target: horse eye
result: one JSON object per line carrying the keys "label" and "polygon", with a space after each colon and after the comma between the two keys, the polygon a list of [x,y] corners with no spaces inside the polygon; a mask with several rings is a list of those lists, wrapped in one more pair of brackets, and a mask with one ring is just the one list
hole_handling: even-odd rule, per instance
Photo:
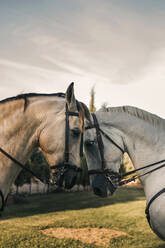
{"label": "horse eye", "polygon": [[78,137],[80,135],[81,131],[77,128],[71,130],[72,134],[74,137]]}
{"label": "horse eye", "polygon": [[85,143],[86,146],[90,146],[94,145],[95,141],[93,140],[86,140]]}

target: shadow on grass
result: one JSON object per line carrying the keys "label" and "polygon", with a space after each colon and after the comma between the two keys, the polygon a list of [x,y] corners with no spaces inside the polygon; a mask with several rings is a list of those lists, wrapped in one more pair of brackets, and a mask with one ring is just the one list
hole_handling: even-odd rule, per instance
{"label": "shadow on grass", "polygon": [[98,208],[102,206],[110,205],[122,202],[122,203],[132,201],[143,200],[145,199],[143,189],[139,188],[120,188],[114,195],[107,198],[101,198],[95,195],[91,192],[75,192],[53,193],[38,195],[31,195],[26,198],[26,203],[16,204],[11,205],[6,207],[2,216],[0,220],[5,219],[16,217],[21,217],[30,216],[38,214],[42,214],[52,212],[72,210],[78,210],[88,208]]}
{"label": "shadow on grass", "polygon": [[165,248],[165,244],[161,244],[163,245],[155,246],[152,248]]}

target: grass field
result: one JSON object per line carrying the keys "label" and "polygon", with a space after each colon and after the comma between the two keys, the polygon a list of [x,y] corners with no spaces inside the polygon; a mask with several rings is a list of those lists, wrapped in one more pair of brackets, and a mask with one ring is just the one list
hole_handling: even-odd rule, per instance
{"label": "grass field", "polygon": [[[158,238],[156,236],[150,229],[144,214],[145,206],[145,197],[142,189],[128,188],[122,188],[117,191],[113,197],[103,199],[96,196],[89,192],[64,193],[60,193],[44,195],[37,195],[26,198],[26,202],[23,204],[17,204],[6,207],[4,214],[0,221],[0,248],[51,248],[58,247],[77,248],[81,247],[86,248],[102,247],[121,248],[119,247],[128,248],[161,248],[165,247],[165,243]],[[85,243],[71,239],[60,239],[45,235],[39,231],[49,228],[58,228],[56,227],[73,228],[81,228],[90,227],[94,228],[119,230],[128,234],[127,236],[121,236],[113,238],[110,240],[108,245],[100,246]]]}

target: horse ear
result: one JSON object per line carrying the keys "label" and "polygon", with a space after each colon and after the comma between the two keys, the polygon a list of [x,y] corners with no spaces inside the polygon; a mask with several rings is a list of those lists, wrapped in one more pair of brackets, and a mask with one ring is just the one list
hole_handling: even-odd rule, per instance
{"label": "horse ear", "polygon": [[74,93],[74,83],[72,82],[68,87],[66,92],[66,96],[65,96],[67,104],[68,104],[68,107],[70,111],[76,111],[77,109],[76,101]]}

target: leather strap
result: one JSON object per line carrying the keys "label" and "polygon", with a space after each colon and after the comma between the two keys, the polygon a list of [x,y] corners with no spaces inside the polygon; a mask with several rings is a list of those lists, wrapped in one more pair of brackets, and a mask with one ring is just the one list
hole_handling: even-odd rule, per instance
{"label": "leather strap", "polygon": [[2,202],[2,207],[1,205],[0,211],[3,211],[4,210],[5,202],[4,196],[1,190],[0,189],[0,194]]}
{"label": "leather strap", "polygon": [[104,146],[101,134],[100,133],[100,129],[99,124],[98,122],[95,114],[92,114],[93,119],[94,121],[94,125],[96,130],[96,134],[98,146],[101,158],[102,166],[102,170],[105,170],[106,164],[105,166],[104,153]]}
{"label": "leather strap", "polygon": [[147,205],[145,212],[146,216],[147,219],[150,226],[151,226],[150,220],[150,216],[149,211],[151,205],[154,200],[158,198],[161,194],[165,193],[165,188],[163,188],[163,189],[158,192],[158,193],[153,196]]}

